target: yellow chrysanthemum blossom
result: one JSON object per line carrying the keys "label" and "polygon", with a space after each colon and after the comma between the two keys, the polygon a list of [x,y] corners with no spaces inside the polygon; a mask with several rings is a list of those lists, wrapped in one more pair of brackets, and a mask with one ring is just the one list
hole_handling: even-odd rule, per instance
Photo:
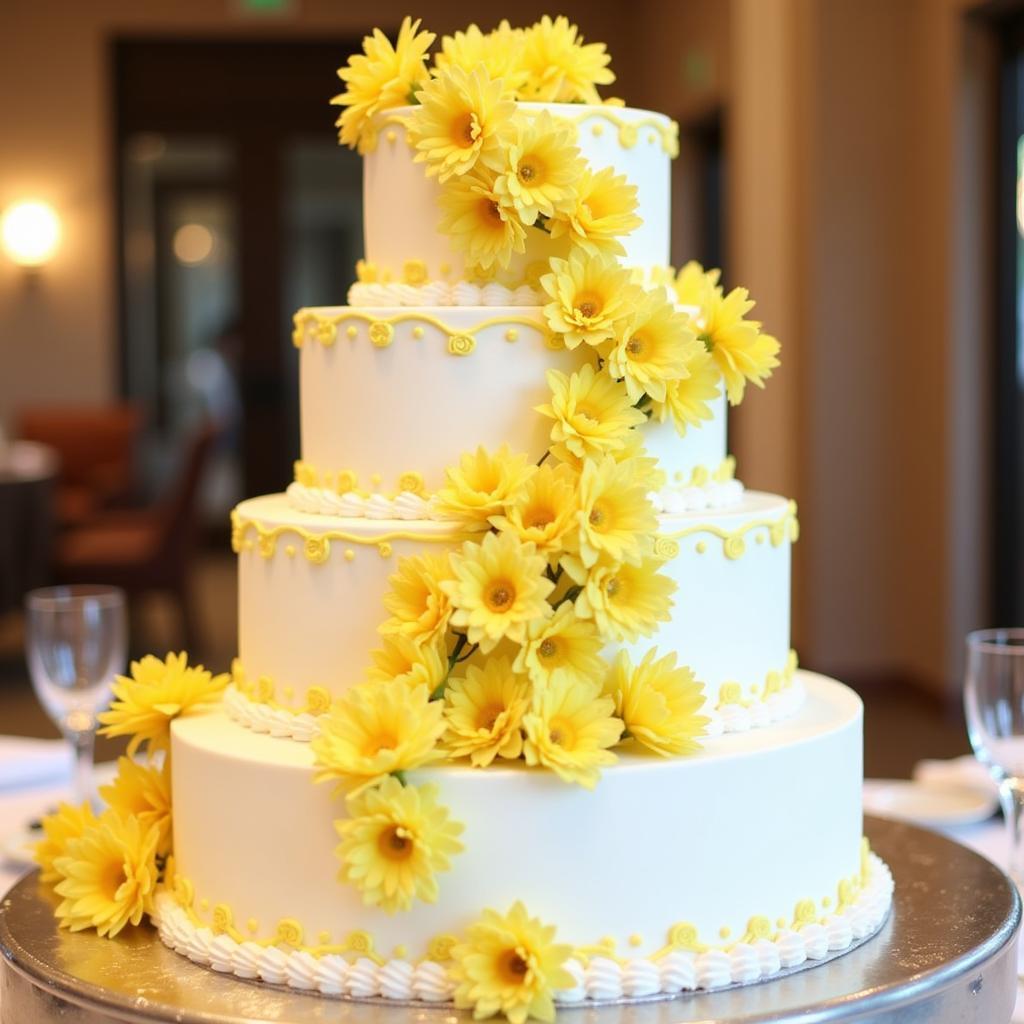
{"label": "yellow chrysanthemum blossom", "polygon": [[509,531],[523,542],[533,542],[537,551],[553,562],[562,550],[566,535],[574,528],[576,521],[576,474],[572,467],[564,465],[541,465],[515,498],[506,504],[504,514],[492,516],[490,521],[497,529]]}
{"label": "yellow chrysanthemum blossom", "polygon": [[417,149],[415,161],[426,163],[427,176],[436,175],[442,184],[453,176],[466,174],[480,161],[496,170],[502,166],[505,152],[514,135],[513,117],[517,108],[501,81],[490,78],[481,66],[469,71],[455,66],[430,79],[418,93],[420,104],[406,121],[410,143]]}
{"label": "yellow chrysanthemum blossom", "polygon": [[515,94],[526,81],[527,73],[522,64],[522,54],[525,44],[525,30],[511,27],[507,20],[502,20],[497,28],[485,35],[475,24],[471,24],[465,32],[458,31],[452,36],[443,36],[441,44],[441,51],[435,54],[434,63],[436,71],[443,71],[452,67],[458,67],[468,72],[478,67],[483,68],[490,78],[502,80],[507,91]]}
{"label": "yellow chrysanthemum blossom", "polygon": [[547,371],[547,382],[552,394],[551,401],[535,408],[537,412],[554,420],[551,431],[552,453],[561,460],[576,465],[584,458],[595,459],[623,448],[631,429],[645,422],[645,414],[633,406],[623,384],[588,364],[570,375],[554,370]]}
{"label": "yellow chrysanthemum blossom", "polygon": [[627,463],[632,471],[635,483],[643,489],[645,493],[659,492],[667,485],[667,475],[662,469],[657,458],[649,454],[644,446],[644,436],[641,430],[632,430],[626,435],[624,448],[611,452],[611,456],[617,463]]}
{"label": "yellow chrysanthemum blossom", "polygon": [[337,70],[338,76],[346,85],[345,91],[331,99],[331,104],[344,107],[336,123],[341,143],[365,153],[375,138],[370,121],[376,112],[407,104],[416,86],[426,81],[429,76],[425,61],[426,55],[436,36],[428,31],[418,32],[420,23],[407,17],[402,22],[396,45],[392,45],[383,32],[377,29],[363,40],[363,53],[351,56],[346,67]]}
{"label": "yellow chrysanthemum blossom", "polygon": [[488,654],[504,636],[515,642],[522,642],[530,622],[550,616],[552,610],[546,599],[553,588],[553,582],[545,576],[546,559],[537,552],[534,544],[521,542],[511,533],[487,533],[480,544],[467,540],[460,551],[451,555],[455,579],[441,584],[455,608],[451,622],[454,627],[466,629],[469,641]]}
{"label": "yellow chrysanthemum blossom", "polygon": [[719,284],[720,270],[716,269],[705,271],[702,265],[696,261],[689,261],[680,270],[674,281],[674,286],[678,303],[686,306],[697,307],[702,311],[698,319],[705,317],[711,300],[715,294],[721,294],[721,288]]}
{"label": "yellow chrysanthemum blossom", "polygon": [[445,691],[445,714],[448,730],[444,738],[445,749],[453,758],[468,757],[475,767],[486,767],[497,757],[512,759],[518,758],[522,751],[521,722],[530,705],[530,687],[527,677],[514,671],[507,658],[492,656],[481,666],[469,664],[464,677],[452,677]]}
{"label": "yellow chrysanthemum blossom", "polygon": [[672,604],[671,596],[677,589],[675,582],[665,574],[658,572],[659,564],[655,559],[644,559],[639,565],[602,561],[592,567],[581,582],[583,588],[575,602],[576,613],[582,618],[593,620],[600,635],[607,641],[634,642],[641,636],[650,636],[656,631],[658,623],[669,621]]}
{"label": "yellow chrysanthemum blossom", "polygon": [[444,731],[443,707],[440,701],[430,701],[426,686],[411,688],[399,679],[388,682],[369,682],[355,686],[334,702],[329,715],[321,716],[321,734],[311,742],[316,767],[315,782],[337,780],[341,790],[356,793],[367,786],[379,783],[389,774],[415,768],[438,759],[437,743]]}
{"label": "yellow chrysanthemum blossom", "polygon": [[96,825],[97,820],[89,803],[85,802],[78,806],[65,803],[60,804],[56,812],[46,816],[41,820],[44,838],[34,845],[34,858],[40,869],[40,880],[50,885],[60,880],[62,876],[54,867],[54,862],[59,858],[66,855],[68,841],[78,838],[86,831]]}
{"label": "yellow chrysanthemum blossom", "polygon": [[484,523],[492,516],[500,514],[506,504],[515,501],[525,488],[536,469],[525,454],[513,454],[508,444],[504,444],[498,451],[492,454],[481,446],[474,452],[464,453],[460,458],[458,466],[446,468],[447,485],[437,493],[435,500],[438,509],[448,515],[462,520]]}
{"label": "yellow chrysanthemum blossom", "polygon": [[437,785],[405,786],[392,776],[377,786],[366,789],[348,801],[349,817],[334,822],[341,841],[335,851],[342,863],[338,878],[361,891],[365,905],[380,907],[388,913],[410,909],[414,900],[436,903],[439,890],[435,873],[450,869],[449,857],[462,851],[464,847],[458,838],[464,830],[463,824],[450,820],[449,810],[438,802]]}
{"label": "yellow chrysanthemum blossom", "polygon": [[442,212],[439,230],[448,237],[456,248],[464,253],[469,263],[486,271],[496,266],[507,268],[513,254],[525,252],[526,230],[514,212],[503,207],[500,196],[494,191],[494,173],[478,168],[470,173],[447,181],[439,199]]}
{"label": "yellow chrysanthemum blossom", "polygon": [[561,679],[535,690],[532,710],[524,719],[525,736],[524,751],[527,764],[532,766],[541,765],[554,771],[564,781],[578,784],[592,790],[600,777],[600,768],[616,762],[616,756],[608,749],[619,742],[624,724],[614,715],[614,701],[602,694],[602,683],[582,683],[564,675]]}
{"label": "yellow chrysanthemum blossom", "polygon": [[602,102],[595,86],[613,83],[616,77],[608,66],[610,58],[603,43],[585,44],[575,25],[570,24],[563,15],[553,20],[547,15],[527,30],[522,62],[528,77],[522,90],[524,98],[545,102],[582,103],[597,104]]}
{"label": "yellow chrysanthemum blossom", "polygon": [[711,355],[705,350],[698,350],[687,363],[688,376],[669,383],[664,401],[651,401],[652,415],[661,423],[670,417],[678,433],[683,437],[689,426],[699,427],[701,423],[712,418],[713,414],[709,403],[720,395],[719,384],[721,373]]}
{"label": "yellow chrysanthemum blossom", "polygon": [[555,1017],[553,994],[556,990],[574,987],[574,979],[564,966],[572,952],[571,946],[555,944],[555,928],[529,916],[523,904],[517,901],[505,916],[486,909],[480,920],[469,927],[466,942],[454,946],[456,988],[454,999],[457,1007],[474,1010],[474,1019],[482,1020],[500,1013],[512,1024],[524,1024],[528,1018],[551,1023]]}
{"label": "yellow chrysanthemum blossom", "polygon": [[544,307],[545,317],[551,329],[561,335],[567,347],[573,349],[582,343],[597,347],[614,336],[617,322],[629,315],[642,295],[642,290],[633,283],[631,272],[606,253],[593,256],[575,250],[567,260],[551,258],[551,272],[540,277],[540,285],[552,300]]}
{"label": "yellow chrysanthemum blossom", "polygon": [[556,239],[566,236],[571,243],[591,255],[601,252],[623,255],[626,251],[619,239],[630,233],[642,224],[642,219],[635,214],[638,204],[636,186],[629,183],[625,175],[615,175],[613,168],[606,167],[594,174],[588,166],[580,177],[575,190],[575,202],[566,212],[558,214],[550,223],[551,236]]}
{"label": "yellow chrysanthemum blossom", "polygon": [[441,581],[452,578],[448,554],[428,554],[401,558],[398,563],[398,571],[389,578],[390,588],[383,598],[383,605],[392,616],[377,627],[382,636],[404,636],[420,644],[436,644],[443,638],[451,613],[451,605],[441,586]]}
{"label": "yellow chrysanthemum blossom", "polygon": [[198,707],[219,700],[230,678],[226,673],[214,676],[200,665],[189,667],[186,652],[169,653],[163,661],[151,654],[130,665],[130,677],[117,676],[111,689],[115,698],[109,710],[97,716],[103,727],[99,731],[103,736],[131,736],[127,749],[129,756],[133,755],[142,743],[146,743],[149,754],[169,747],[170,725],[173,719]]}
{"label": "yellow chrysanthemum blossom", "polygon": [[602,556],[613,561],[639,563],[651,548],[651,536],[657,528],[657,517],[642,483],[638,480],[629,462],[618,463],[610,456],[598,462],[585,462],[580,477],[577,545],[580,559],[584,567],[591,568]]}
{"label": "yellow chrysanthemum blossom", "polygon": [[447,659],[444,649],[444,632],[433,638],[420,642],[409,635],[398,633],[385,636],[382,648],[371,652],[373,666],[367,671],[367,678],[374,682],[400,681],[412,689],[424,685],[431,694],[447,675]]}
{"label": "yellow chrysanthemum blossom", "polygon": [[61,926],[75,932],[94,927],[100,936],[116,936],[127,924],[138,925],[144,914],[151,913],[158,876],[156,860],[159,831],[157,824],[145,827],[138,818],[123,816],[114,811],[108,811],[80,836],[68,841],[66,854],[55,860],[54,867],[62,878],[54,891],[63,898],[55,913]]}
{"label": "yellow chrysanthemum blossom", "polygon": [[171,850],[171,785],[170,774],[166,763],[161,766],[138,764],[130,758],[121,756],[118,760],[118,774],[112,782],[99,788],[99,793],[111,808],[124,816],[138,817],[141,827],[147,830],[154,825],[158,830],[157,854],[164,856]]}
{"label": "yellow chrysanthemum blossom", "polygon": [[684,378],[688,372],[688,363],[702,347],[691,327],[690,318],[677,310],[657,292],[648,292],[635,311],[624,323],[607,357],[607,369],[612,378],[623,379],[629,398],[637,403],[645,393],[655,400],[664,401],[669,383]]}
{"label": "yellow chrysanthemum blossom", "polygon": [[539,216],[552,217],[557,213],[567,213],[575,203],[575,185],[583,172],[585,164],[575,143],[574,127],[571,123],[554,119],[546,109],[534,117],[518,117],[515,122],[515,132],[508,140],[494,186],[495,193],[502,197],[503,206],[513,209],[523,224],[533,225]]}
{"label": "yellow chrysanthemum blossom", "polygon": [[709,719],[699,713],[704,704],[703,686],[687,666],[676,666],[676,654],[672,652],[658,659],[656,648],[650,648],[635,667],[627,651],[619,651],[605,685],[605,692],[614,699],[616,712],[624,720],[626,732],[644,746],[666,758],[696,753],[701,747],[696,738],[703,735]]}
{"label": "yellow chrysanthemum blossom", "polygon": [[747,381],[762,387],[772,370],[780,365],[777,356],[781,346],[776,338],[761,332],[761,323],[744,318],[754,305],[745,288],[735,288],[724,296],[719,291],[713,292],[699,337],[716,362],[724,378],[729,404],[736,405],[741,403]]}
{"label": "yellow chrysanthemum blossom", "polygon": [[601,655],[603,643],[593,623],[577,616],[571,603],[562,603],[551,618],[532,623],[514,664],[516,670],[527,673],[536,687],[543,687],[563,679],[573,684],[588,684],[602,679],[605,673],[605,665]]}

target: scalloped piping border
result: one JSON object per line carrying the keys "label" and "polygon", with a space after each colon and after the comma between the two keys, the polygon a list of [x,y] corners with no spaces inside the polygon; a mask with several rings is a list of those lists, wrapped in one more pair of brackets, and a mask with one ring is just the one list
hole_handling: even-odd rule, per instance
{"label": "scalloped piping border", "polygon": [[[868,881],[854,901],[823,920],[780,930],[774,937],[736,943],[727,949],[711,949],[698,953],[676,949],[657,959],[636,958],[620,961],[604,956],[573,957],[566,965],[576,982],[575,988],[554,993],[557,1004],[614,1003],[673,998],[690,991],[720,989],[767,980],[823,963],[867,940],[879,930],[889,914],[894,883],[888,866],[874,853],[868,855]],[[433,961],[387,960],[380,964],[365,956],[351,962],[336,952],[314,957],[310,952],[238,940],[195,923],[166,889],[157,896],[154,917],[163,944],[198,964],[242,978],[343,999],[435,1004],[452,1001],[455,986],[446,965]]]}

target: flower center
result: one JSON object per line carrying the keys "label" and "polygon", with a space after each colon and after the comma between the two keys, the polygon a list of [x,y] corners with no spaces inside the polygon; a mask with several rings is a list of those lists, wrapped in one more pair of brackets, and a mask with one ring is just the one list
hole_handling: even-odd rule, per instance
{"label": "flower center", "polygon": [[528,528],[540,528],[551,524],[555,518],[553,511],[551,509],[542,507],[537,507],[529,509],[524,519],[524,525]]}
{"label": "flower center", "polygon": [[549,659],[555,656],[558,651],[558,643],[552,638],[545,638],[539,646],[538,653],[541,658]]}
{"label": "flower center", "polygon": [[114,901],[117,893],[121,886],[126,880],[123,861],[119,859],[111,859],[103,868],[100,875],[98,888],[107,900]]}
{"label": "flower center", "polygon": [[508,980],[514,984],[519,984],[523,982],[530,970],[529,962],[522,954],[521,950],[519,948],[507,950],[502,957],[502,964],[503,972]]}
{"label": "flower center", "polygon": [[378,839],[378,849],[385,858],[398,861],[408,859],[414,851],[414,844],[411,837],[406,829],[398,825],[392,825],[382,830]]}
{"label": "flower center", "polygon": [[488,731],[492,731],[499,717],[505,709],[499,704],[491,704],[481,708],[478,715],[477,724],[478,729]]}
{"label": "flower center", "polygon": [[498,613],[507,612],[514,603],[516,595],[515,588],[512,583],[506,580],[495,580],[487,587],[484,596],[484,603],[490,611]]}
{"label": "flower center", "polygon": [[605,585],[605,593],[610,598],[614,598],[621,589],[621,582],[618,577],[611,577]]}
{"label": "flower center", "polygon": [[382,750],[392,750],[398,745],[395,737],[387,733],[383,733],[369,737],[364,747],[363,752],[365,757],[374,757]]}
{"label": "flower center", "polygon": [[549,730],[549,739],[552,744],[566,748],[572,748],[575,734],[570,725],[562,719],[555,719],[550,723]]}
{"label": "flower center", "polygon": [[474,145],[479,134],[479,127],[475,115],[471,112],[466,112],[455,119],[452,125],[452,137],[464,148],[468,148]]}
{"label": "flower center", "polygon": [[505,223],[501,213],[501,209],[498,202],[488,197],[483,197],[481,205],[481,212],[484,220],[490,222],[492,226],[504,228]]}
{"label": "flower center", "polygon": [[631,355],[638,356],[644,352],[645,345],[642,339],[634,335],[627,343],[625,347],[627,352]]}
{"label": "flower center", "polygon": [[600,297],[592,293],[583,293],[576,297],[575,307],[576,311],[580,316],[588,319],[593,318],[600,314],[603,307]]}
{"label": "flower center", "polygon": [[609,517],[607,509],[600,503],[596,503],[592,508],[588,516],[588,520],[591,525],[597,529],[601,529],[606,526]]}
{"label": "flower center", "polygon": [[520,181],[525,184],[530,184],[536,181],[541,175],[541,169],[538,163],[534,160],[525,160],[519,164],[518,175]]}

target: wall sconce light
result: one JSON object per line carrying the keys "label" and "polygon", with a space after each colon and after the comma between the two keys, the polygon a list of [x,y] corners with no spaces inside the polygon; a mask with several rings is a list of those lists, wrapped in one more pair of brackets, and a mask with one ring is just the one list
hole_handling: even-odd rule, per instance
{"label": "wall sconce light", "polygon": [[61,236],[61,224],[58,215],[50,205],[37,201],[20,201],[8,207],[0,220],[0,238],[5,252],[14,263],[25,268],[38,268],[49,262],[58,248]]}

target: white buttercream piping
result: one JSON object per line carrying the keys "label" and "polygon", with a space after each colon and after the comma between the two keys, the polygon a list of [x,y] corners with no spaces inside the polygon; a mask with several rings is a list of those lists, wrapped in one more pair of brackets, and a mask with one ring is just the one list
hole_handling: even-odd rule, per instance
{"label": "white buttercream piping", "polygon": [[399,283],[358,282],[349,287],[348,304],[357,308],[401,306],[408,307],[453,306],[481,307],[507,306],[542,306],[545,301],[544,295],[528,285],[512,288],[496,283],[477,284],[466,281],[459,281],[451,283],[435,281],[416,286]]}
{"label": "white buttercream piping", "polygon": [[295,712],[250,700],[232,683],[225,691],[223,701],[224,709],[232,720],[256,733],[262,733],[281,738],[289,738],[307,743],[319,735],[320,727],[317,716],[307,712]]}
{"label": "white buttercream piping", "polygon": [[726,508],[737,504],[743,499],[744,487],[740,480],[732,479],[724,481],[712,481],[701,486],[666,487],[659,492],[650,492],[649,497],[657,512],[672,515],[693,511]]}
{"label": "white buttercream piping", "polygon": [[380,494],[365,495],[352,491],[340,494],[330,489],[314,487],[294,482],[289,485],[286,492],[289,505],[298,511],[349,518],[404,520],[451,521],[450,517],[439,510],[435,501],[410,491],[402,491],[393,498]]}

